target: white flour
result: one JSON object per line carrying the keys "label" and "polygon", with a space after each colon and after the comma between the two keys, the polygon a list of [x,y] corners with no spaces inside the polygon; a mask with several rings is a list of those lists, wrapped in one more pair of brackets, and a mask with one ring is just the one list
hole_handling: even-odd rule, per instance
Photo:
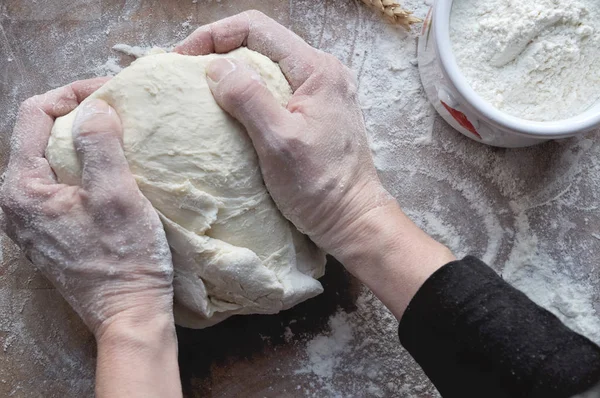
{"label": "white flour", "polygon": [[[279,14],[281,20],[319,49],[333,53],[357,73],[362,104],[378,170],[386,186],[418,224],[461,256],[470,253],[483,259],[535,301],[559,316],[566,324],[600,344],[600,276],[598,258],[600,251],[600,135],[596,133],[526,149],[508,150],[485,147],[455,132],[432,110],[421,87],[416,60],[416,27],[411,34],[382,23],[379,15],[363,7],[360,2],[344,0],[291,0],[289,20]],[[276,375],[283,380],[293,380],[294,390],[282,391],[278,378],[273,377],[273,390],[243,395],[251,398],[268,396],[324,398],[379,397],[440,397],[430,382],[398,341],[396,320],[374,296],[363,288],[353,307],[334,314],[324,332],[305,334],[291,321],[281,332],[285,346],[268,345],[262,352],[253,353],[282,369]],[[60,385],[65,397],[93,395],[94,360],[92,339],[66,306],[47,282],[19,257],[14,247],[3,240],[5,270],[0,275],[0,396],[37,396]],[[190,11],[192,29],[182,25],[182,19],[148,22],[139,16],[132,28],[121,20],[135,16],[145,3],[140,0],[129,0],[121,7],[107,8],[108,23],[89,23],[75,35],[66,24],[48,25],[48,35],[41,35],[36,28],[29,36],[4,40],[0,31],[0,45],[10,44],[12,61],[0,66],[13,80],[0,88],[5,107],[0,123],[1,137],[9,137],[20,99],[75,80],[108,73],[115,74],[132,59],[109,49],[118,42],[165,47],[182,39],[200,23],[207,22],[205,2],[199,0],[196,11]],[[235,395],[217,392],[216,378],[206,377],[208,388],[197,387],[198,396],[226,397]],[[405,0],[402,4],[423,19],[428,11],[422,0]],[[225,368],[232,378],[249,363],[243,359]],[[223,2],[222,17],[239,11],[238,2]],[[11,37],[10,22],[0,23]],[[21,78],[20,70],[27,77],[35,70],[36,79]],[[108,43],[104,31],[116,32]],[[224,365],[215,361],[215,372]]]}
{"label": "white flour", "polygon": [[307,343],[308,365],[299,371],[299,373],[310,372],[322,378],[332,378],[335,370],[342,365],[343,354],[351,351],[351,345],[350,344],[353,340],[352,324],[348,322],[348,314],[341,312],[330,318],[329,325],[331,330],[329,334],[317,336]]}
{"label": "white flour", "polygon": [[458,65],[475,91],[494,106],[512,115],[530,120],[545,121],[565,119],[583,113],[600,100],[600,51],[600,3],[596,0],[537,0],[533,1],[511,0],[456,0],[453,5],[451,21],[451,38]]}

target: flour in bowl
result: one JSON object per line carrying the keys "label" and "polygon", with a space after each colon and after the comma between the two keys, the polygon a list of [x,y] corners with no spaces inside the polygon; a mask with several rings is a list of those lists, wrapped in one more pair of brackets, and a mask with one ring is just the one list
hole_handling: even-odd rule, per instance
{"label": "flour in bowl", "polygon": [[459,67],[473,89],[484,99],[499,109],[514,116],[534,121],[551,121],[564,119],[581,114],[600,101],[600,0],[454,0],[451,18],[450,36],[453,50]]}

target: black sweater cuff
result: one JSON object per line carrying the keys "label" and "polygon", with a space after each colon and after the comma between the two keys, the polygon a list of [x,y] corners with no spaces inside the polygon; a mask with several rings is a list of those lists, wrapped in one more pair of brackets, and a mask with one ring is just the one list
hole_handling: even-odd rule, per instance
{"label": "black sweater cuff", "polygon": [[399,332],[401,342],[421,366],[443,397],[487,397],[567,398],[592,388],[600,379],[600,348],[586,338],[570,330],[556,317],[530,300],[526,295],[509,285],[484,263],[472,256],[445,265],[429,278],[411,301],[400,323]]}

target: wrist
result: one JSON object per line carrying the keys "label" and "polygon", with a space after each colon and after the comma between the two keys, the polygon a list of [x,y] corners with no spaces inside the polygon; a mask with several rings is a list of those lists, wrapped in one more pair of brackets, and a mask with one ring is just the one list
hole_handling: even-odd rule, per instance
{"label": "wrist", "polygon": [[96,335],[98,350],[96,381],[96,396],[100,398],[141,397],[147,398],[160,397],[181,397],[181,388],[177,361],[178,353],[177,340],[172,313],[154,313],[148,312],[144,314],[137,312],[135,314],[119,315],[103,326]]}
{"label": "wrist", "polygon": [[309,235],[317,245],[330,254],[342,261],[346,253],[352,252],[357,249],[357,242],[360,246],[373,236],[363,229],[370,220],[379,215],[382,211],[386,212],[397,207],[397,202],[378,181],[356,182],[340,201],[336,203],[335,210],[322,222],[325,226],[322,231],[318,231]]}
{"label": "wrist", "polygon": [[96,312],[104,316],[92,330],[98,343],[112,343],[132,335],[146,337],[152,337],[156,334],[168,333],[174,330],[173,295],[172,284],[168,286],[142,289],[136,293],[132,288],[126,293],[122,292],[117,295],[110,296],[106,295],[100,302],[103,306]]}
{"label": "wrist", "polygon": [[406,257],[406,261],[411,261],[418,256],[423,259],[439,257],[444,260],[450,258],[454,259],[448,248],[433,239],[411,221],[400,208],[395,200],[372,209],[364,214],[344,231],[338,235],[336,247],[333,254],[341,261],[345,261],[352,265],[358,259],[366,260],[370,258],[403,253]]}
{"label": "wrist", "polygon": [[160,342],[159,345],[177,342],[175,331],[174,318],[172,313],[153,313],[149,311],[143,312],[137,310],[130,312],[124,312],[106,321],[96,330],[95,337],[99,347],[123,348],[127,347],[129,351],[147,350],[154,347],[155,342]]}
{"label": "wrist", "polygon": [[395,201],[373,209],[366,213],[352,225],[349,231],[341,235],[343,239],[333,255],[345,265],[348,270],[369,287],[394,314],[399,319],[415,294],[426,280],[436,271],[446,264],[456,259],[448,248],[431,238],[408,218]]}
{"label": "wrist", "polygon": [[128,323],[132,326],[138,324],[144,324],[149,317],[167,316],[173,318],[173,289],[171,280],[146,281],[142,280],[123,281],[123,279],[110,281],[104,279],[93,283],[81,301],[86,304],[80,308],[80,314],[97,339],[114,323],[119,324]]}

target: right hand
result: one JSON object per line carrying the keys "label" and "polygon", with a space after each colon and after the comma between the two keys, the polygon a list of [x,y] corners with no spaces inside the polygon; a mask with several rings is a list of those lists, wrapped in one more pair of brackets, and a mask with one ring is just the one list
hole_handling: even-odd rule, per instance
{"label": "right hand", "polygon": [[302,232],[306,234],[319,246],[335,256],[343,251],[343,245],[351,244],[354,232],[360,223],[372,210],[395,202],[382,186],[375,169],[366,135],[363,118],[357,98],[357,85],[352,72],[333,56],[313,48],[289,30],[257,11],[249,11],[200,28],[174,49],[181,54],[202,55],[215,52],[226,53],[244,45],[267,56],[279,65],[295,93],[286,108],[281,107],[255,72],[239,61],[231,59],[220,59],[212,62],[207,68],[208,82],[218,104],[245,126],[257,152],[265,184],[281,212]]}

